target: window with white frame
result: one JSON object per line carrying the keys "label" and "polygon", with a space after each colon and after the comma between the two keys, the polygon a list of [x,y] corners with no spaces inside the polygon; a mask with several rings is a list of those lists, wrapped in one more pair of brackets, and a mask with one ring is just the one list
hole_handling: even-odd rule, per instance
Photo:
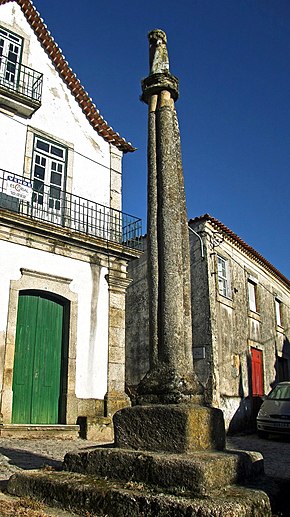
{"label": "window with white frame", "polygon": [[224,296],[229,298],[231,297],[230,280],[229,269],[229,265],[228,260],[218,255],[217,257],[218,271],[218,283],[219,293]]}
{"label": "window with white frame", "polygon": [[56,142],[51,141],[39,136],[35,136],[34,141],[32,161],[33,198],[33,216],[42,219],[49,221],[55,224],[61,224],[64,210],[64,193],[66,178],[67,149]]}
{"label": "window with white frame", "polygon": [[65,183],[66,161],[66,148],[54,142],[52,142],[41,137],[36,136],[34,140],[34,145],[32,165],[32,176],[34,187],[34,204],[47,213],[51,211],[56,213],[61,211],[61,198]]}
{"label": "window with white frame", "polygon": [[0,83],[11,88],[15,86],[17,81],[22,49],[23,42],[22,38],[15,34],[9,31],[2,27],[0,27]]}
{"label": "window with white frame", "polygon": [[254,312],[257,312],[257,284],[255,280],[249,278],[248,281],[248,295],[249,305],[249,309]]}
{"label": "window with white frame", "polygon": [[282,310],[281,312],[282,306],[281,301],[277,298],[275,298],[275,307],[276,323],[278,326],[282,326]]}

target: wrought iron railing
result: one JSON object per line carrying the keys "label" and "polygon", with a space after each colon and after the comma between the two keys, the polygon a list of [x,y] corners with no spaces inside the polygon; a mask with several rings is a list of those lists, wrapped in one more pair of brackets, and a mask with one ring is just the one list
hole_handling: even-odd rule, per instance
{"label": "wrought iron railing", "polygon": [[42,94],[43,74],[40,73],[30,68],[19,63],[15,63],[9,60],[7,57],[1,56],[0,59],[0,86],[10,91],[21,95],[40,104]]}
{"label": "wrought iron railing", "polygon": [[47,222],[53,225],[64,227],[85,234],[121,244],[130,248],[141,249],[142,221],[138,218],[67,192],[60,189],[56,189],[50,185],[42,184],[41,188],[36,189],[32,181],[4,170],[0,169],[0,209],[9,210],[36,220]]}

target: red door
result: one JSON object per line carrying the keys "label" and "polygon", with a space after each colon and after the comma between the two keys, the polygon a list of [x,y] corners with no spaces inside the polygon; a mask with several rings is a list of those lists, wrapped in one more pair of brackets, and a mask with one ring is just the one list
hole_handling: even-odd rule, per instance
{"label": "red door", "polygon": [[252,396],[261,396],[264,394],[263,381],[263,352],[254,348],[251,348],[252,378]]}

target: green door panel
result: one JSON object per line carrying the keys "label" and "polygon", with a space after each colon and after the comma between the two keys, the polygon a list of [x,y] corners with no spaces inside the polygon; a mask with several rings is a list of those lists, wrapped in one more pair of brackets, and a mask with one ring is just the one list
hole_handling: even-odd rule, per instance
{"label": "green door panel", "polygon": [[16,333],[15,356],[14,360],[13,383],[13,400],[12,423],[30,423],[30,413],[32,389],[34,350],[35,336],[37,323],[36,319],[37,315],[37,299],[34,297],[19,297]]}
{"label": "green door panel", "polygon": [[40,296],[30,295],[25,295],[19,297],[13,380],[13,400],[12,423],[50,424],[58,423],[59,413],[60,385],[63,321],[63,305]]}

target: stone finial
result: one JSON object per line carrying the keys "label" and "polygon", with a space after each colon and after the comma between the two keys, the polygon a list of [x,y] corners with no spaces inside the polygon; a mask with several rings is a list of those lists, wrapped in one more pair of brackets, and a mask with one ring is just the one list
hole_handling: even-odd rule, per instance
{"label": "stone finial", "polygon": [[148,33],[149,45],[150,48],[149,53],[150,75],[158,73],[169,72],[169,60],[167,48],[167,38],[165,32],[159,29],[154,29]]}
{"label": "stone finial", "polygon": [[141,100],[147,104],[152,96],[153,95],[158,94],[163,91],[168,91],[175,102],[177,100],[179,93],[178,79],[169,72],[169,60],[167,48],[167,38],[165,32],[159,29],[154,29],[148,33],[149,47],[149,59],[150,71],[148,77],[142,80],[142,91]]}

